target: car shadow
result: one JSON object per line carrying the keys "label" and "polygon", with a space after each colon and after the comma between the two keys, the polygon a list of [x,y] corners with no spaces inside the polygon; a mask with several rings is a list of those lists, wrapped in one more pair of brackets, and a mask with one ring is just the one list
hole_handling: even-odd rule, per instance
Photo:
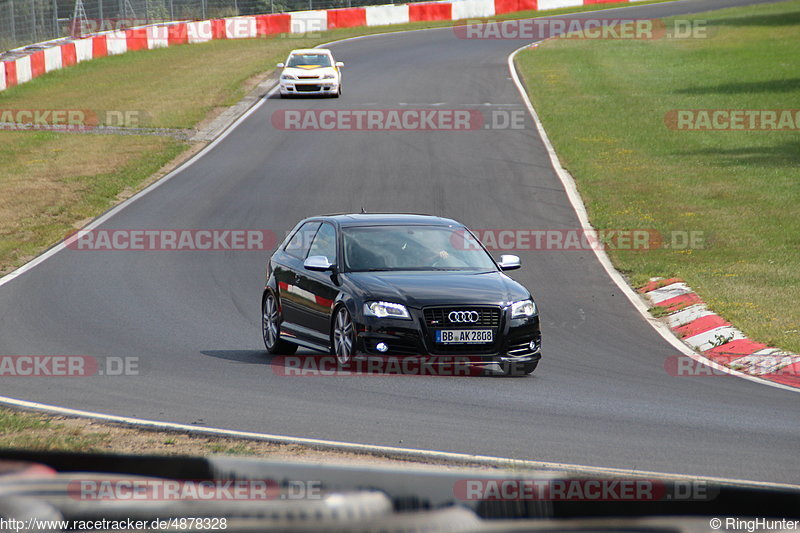
{"label": "car shadow", "polygon": [[201,350],[200,353],[207,356],[234,362],[249,364],[264,364],[268,354],[263,350]]}
{"label": "car shadow", "polygon": [[306,100],[311,99],[328,100],[333,99],[332,97],[327,95],[299,94],[295,94],[288,97],[281,97],[279,93],[280,92],[276,92],[272,94],[265,94],[266,99],[273,100],[283,100],[287,101],[298,100]]}
{"label": "car shadow", "polygon": [[445,377],[509,377],[477,366],[461,363],[458,357],[451,360],[442,360],[442,357],[423,356],[419,357],[409,356],[402,357],[380,356],[373,356],[357,359],[347,365],[340,365],[335,356],[317,353],[300,353],[288,355],[272,355],[263,350],[201,350],[203,355],[237,363],[263,365],[269,365],[276,375],[291,377],[334,376],[347,377],[360,376]]}

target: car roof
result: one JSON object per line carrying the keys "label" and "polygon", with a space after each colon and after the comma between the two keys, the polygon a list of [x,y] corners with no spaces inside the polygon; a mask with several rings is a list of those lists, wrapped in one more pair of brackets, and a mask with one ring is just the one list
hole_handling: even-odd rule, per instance
{"label": "car roof", "polygon": [[329,49],[313,48],[315,49],[296,49],[291,51],[289,55],[298,54],[316,54],[323,53],[333,55]]}
{"label": "car roof", "polygon": [[451,219],[436,216],[419,214],[395,213],[344,213],[336,214],[324,215],[312,218],[331,220],[341,226],[368,226],[391,225],[424,225],[447,226],[456,226],[461,227],[464,225]]}

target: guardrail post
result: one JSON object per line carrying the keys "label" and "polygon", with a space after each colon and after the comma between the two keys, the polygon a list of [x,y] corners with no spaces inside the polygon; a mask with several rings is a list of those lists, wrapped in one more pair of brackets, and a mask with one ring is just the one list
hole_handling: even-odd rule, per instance
{"label": "guardrail post", "polygon": [[14,4],[14,0],[10,0],[10,17],[11,25],[12,47],[16,47],[16,34],[15,21]]}
{"label": "guardrail post", "polygon": [[33,42],[38,42],[36,23],[36,11],[35,0],[31,0],[31,12],[32,24],[33,38]]}

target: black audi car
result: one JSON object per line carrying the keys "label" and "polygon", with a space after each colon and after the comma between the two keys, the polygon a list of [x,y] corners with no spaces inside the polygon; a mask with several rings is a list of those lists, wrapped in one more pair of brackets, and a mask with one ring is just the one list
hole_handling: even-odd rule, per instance
{"label": "black audi car", "polygon": [[468,356],[468,360],[490,371],[519,375],[533,373],[542,355],[539,313],[529,290],[503,273],[520,267],[519,257],[504,254],[497,262],[465,226],[451,219],[422,215],[396,214],[341,214],[306,218],[289,233],[268,262],[266,284],[262,297],[262,333],[267,350],[272,354],[293,354],[299,345],[335,355],[342,366],[350,363],[353,357],[386,356]]}

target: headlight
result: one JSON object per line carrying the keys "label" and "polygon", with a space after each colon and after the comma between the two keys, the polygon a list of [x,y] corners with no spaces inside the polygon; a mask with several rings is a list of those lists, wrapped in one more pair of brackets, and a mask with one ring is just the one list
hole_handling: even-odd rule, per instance
{"label": "headlight", "polygon": [[296,79],[295,76],[288,74],[283,74],[282,76],[281,74],[281,79],[286,80],[294,80]]}
{"label": "headlight", "polygon": [[410,315],[404,305],[395,303],[380,301],[375,302],[367,302],[364,306],[364,313],[369,316],[373,316],[381,318],[411,319]]}
{"label": "headlight", "polygon": [[334,79],[335,77],[335,75],[331,73],[330,73],[323,75],[322,79]]}
{"label": "headlight", "polygon": [[525,318],[534,316],[538,312],[535,303],[530,299],[512,303],[511,310],[511,319],[520,318]]}

